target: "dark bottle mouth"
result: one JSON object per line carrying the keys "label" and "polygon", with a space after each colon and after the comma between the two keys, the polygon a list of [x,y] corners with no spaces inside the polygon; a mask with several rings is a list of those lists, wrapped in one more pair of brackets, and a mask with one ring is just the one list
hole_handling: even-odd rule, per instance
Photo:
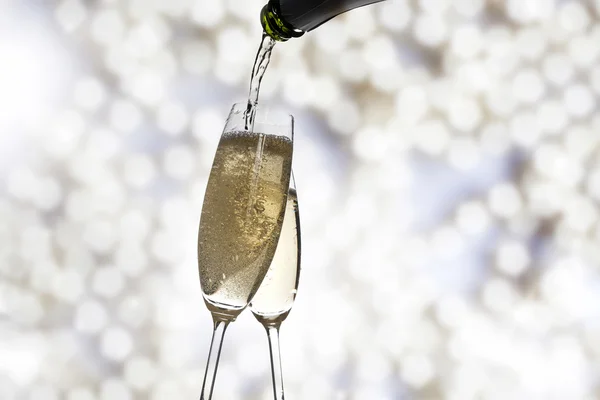
{"label": "dark bottle mouth", "polygon": [[280,14],[279,6],[277,1],[269,1],[269,3],[263,7],[260,17],[262,26],[265,33],[275,40],[278,41],[284,42],[292,38],[296,38],[303,35],[304,31],[295,28],[281,18]]}

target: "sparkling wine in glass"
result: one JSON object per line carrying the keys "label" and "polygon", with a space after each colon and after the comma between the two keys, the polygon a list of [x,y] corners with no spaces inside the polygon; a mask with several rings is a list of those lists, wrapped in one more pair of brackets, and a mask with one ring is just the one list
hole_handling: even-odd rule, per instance
{"label": "sparkling wine in glass", "polygon": [[214,328],[202,390],[201,400],[211,400],[224,335],[227,327],[244,309],[257,291],[267,272],[274,256],[282,226],[287,202],[293,150],[293,117],[276,112],[267,108],[257,107],[253,133],[245,130],[245,116],[246,104],[235,104],[230,113],[215,155],[203,203],[198,238],[198,262],[200,279],[204,301],[213,318]]}
{"label": "sparkling wine in glass", "polygon": [[295,184],[292,176],[287,202],[283,224],[276,251],[268,271],[258,291],[251,301],[250,308],[257,320],[262,324],[266,331],[269,343],[272,375],[274,400],[284,400],[283,376],[281,362],[279,339],[279,328],[288,315],[293,305],[296,295],[299,281],[301,248],[299,211]]}

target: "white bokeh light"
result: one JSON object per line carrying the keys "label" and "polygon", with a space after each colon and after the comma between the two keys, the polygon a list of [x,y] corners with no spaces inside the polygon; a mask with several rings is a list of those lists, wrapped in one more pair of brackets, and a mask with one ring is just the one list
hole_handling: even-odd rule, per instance
{"label": "white bokeh light", "polygon": [[[599,135],[600,55],[599,2],[543,0],[389,0],[341,15],[300,38],[277,44],[261,93],[261,104],[278,105],[295,115],[294,170],[298,186],[302,224],[303,268],[296,305],[281,331],[287,397],[301,399],[593,399],[595,394],[594,367],[600,358],[598,334],[600,201]],[[266,0],[103,1],[95,6],[79,0],[53,2],[0,2],[1,51],[0,174],[0,323],[0,398],[10,400],[161,400],[198,397],[212,326],[203,302],[197,271],[197,231],[206,185],[215,152],[231,103],[244,101],[252,62],[261,35],[258,15]],[[220,399],[272,398],[267,344],[259,325],[244,313],[227,333],[214,395]]]}

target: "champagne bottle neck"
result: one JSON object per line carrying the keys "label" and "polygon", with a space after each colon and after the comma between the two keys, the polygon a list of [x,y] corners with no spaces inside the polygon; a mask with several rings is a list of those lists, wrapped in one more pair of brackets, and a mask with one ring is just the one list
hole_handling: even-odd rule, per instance
{"label": "champagne bottle neck", "polygon": [[285,41],[293,37],[298,37],[305,33],[314,29],[340,14],[366,5],[379,2],[384,0],[270,0],[261,13],[261,22],[266,33],[276,40],[281,41]]}
{"label": "champagne bottle neck", "polygon": [[261,23],[264,31],[275,40],[284,42],[290,39],[302,36],[306,32],[295,28],[281,17],[281,12],[278,1],[269,1],[269,3],[264,6],[261,12]]}

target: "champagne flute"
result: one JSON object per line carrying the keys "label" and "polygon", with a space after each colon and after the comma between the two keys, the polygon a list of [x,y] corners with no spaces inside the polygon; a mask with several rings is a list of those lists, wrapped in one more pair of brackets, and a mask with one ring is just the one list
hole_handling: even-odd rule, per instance
{"label": "champagne flute", "polygon": [[250,308],[255,317],[265,328],[268,338],[269,344],[274,395],[274,400],[284,400],[283,376],[281,362],[279,338],[279,331],[281,324],[288,316],[296,296],[299,281],[301,252],[300,227],[300,221],[295,183],[292,175],[283,224],[276,251],[270,267],[258,291],[251,301]]}
{"label": "champagne flute", "polygon": [[212,315],[214,328],[200,400],[211,400],[224,335],[227,327],[244,309],[257,291],[267,272],[275,253],[284,217],[290,178],[293,147],[293,117],[265,108],[257,107],[253,133],[244,129],[246,103],[233,105],[215,155],[203,203],[198,236],[198,260],[200,280],[205,304]]}

